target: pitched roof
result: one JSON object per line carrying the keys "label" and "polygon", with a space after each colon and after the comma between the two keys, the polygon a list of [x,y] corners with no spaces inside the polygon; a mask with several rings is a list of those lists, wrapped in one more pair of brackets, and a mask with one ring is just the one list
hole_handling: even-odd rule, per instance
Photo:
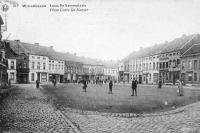
{"label": "pitched roof", "polygon": [[195,44],[192,46],[184,53],[183,54],[182,56],[184,57],[185,56],[189,56],[199,54],[200,56],[200,42],[199,44]]}
{"label": "pitched roof", "polygon": [[194,34],[190,35],[187,35],[189,36],[183,35],[181,36],[183,37],[177,38],[165,44],[167,46],[159,53],[167,53],[181,50],[183,48],[191,41],[192,41],[194,37],[198,35],[199,34]]}

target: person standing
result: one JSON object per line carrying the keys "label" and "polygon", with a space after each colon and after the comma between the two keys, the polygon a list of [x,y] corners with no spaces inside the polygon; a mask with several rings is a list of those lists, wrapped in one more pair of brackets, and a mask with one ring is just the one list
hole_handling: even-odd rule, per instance
{"label": "person standing", "polygon": [[36,81],[36,88],[39,88],[39,83],[40,83],[38,79]]}
{"label": "person standing", "polygon": [[163,80],[159,79],[158,88],[161,88],[162,86],[162,81]]}
{"label": "person standing", "polygon": [[56,85],[56,79],[54,77],[53,82],[54,88]]}
{"label": "person standing", "polygon": [[134,78],[133,77],[132,86],[132,95],[130,96],[134,96],[134,92],[137,97],[137,85],[138,83],[136,79]]}
{"label": "person standing", "polygon": [[109,94],[112,94],[112,89],[113,85],[112,80],[110,80],[109,85]]}
{"label": "person standing", "polygon": [[83,80],[83,91],[86,92],[87,85],[87,81],[85,80]]}
{"label": "person standing", "polygon": [[179,96],[183,96],[183,86],[181,81],[179,80],[177,80],[178,84],[178,90],[177,90],[179,94]]}

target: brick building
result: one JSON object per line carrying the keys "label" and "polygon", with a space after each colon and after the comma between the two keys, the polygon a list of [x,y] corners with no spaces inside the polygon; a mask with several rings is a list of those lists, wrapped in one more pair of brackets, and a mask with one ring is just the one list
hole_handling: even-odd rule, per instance
{"label": "brick building", "polygon": [[189,49],[183,53],[181,57],[181,79],[187,86],[187,84],[190,85],[200,85],[200,44],[196,44],[192,46]]}

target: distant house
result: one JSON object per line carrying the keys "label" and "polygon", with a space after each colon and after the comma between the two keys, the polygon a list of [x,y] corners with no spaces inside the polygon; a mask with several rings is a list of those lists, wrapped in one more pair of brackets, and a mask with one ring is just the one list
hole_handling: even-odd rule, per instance
{"label": "distant house", "polygon": [[5,43],[0,41],[0,88],[6,86],[6,84],[8,83],[7,68],[7,64],[8,66],[7,61],[5,55]]}
{"label": "distant house", "polygon": [[199,34],[195,34],[193,35],[188,35],[190,36],[183,35],[182,37],[174,39],[173,41],[166,43],[167,47],[160,52],[159,65],[159,73],[163,83],[166,84],[175,84],[175,83],[179,78],[180,80],[181,68],[181,62],[180,58],[183,53],[193,45],[197,43],[200,43],[200,36]]}
{"label": "distant house", "polygon": [[200,85],[200,43],[198,44],[196,44],[192,46],[186,51],[182,54],[181,59],[181,80],[187,85]]}

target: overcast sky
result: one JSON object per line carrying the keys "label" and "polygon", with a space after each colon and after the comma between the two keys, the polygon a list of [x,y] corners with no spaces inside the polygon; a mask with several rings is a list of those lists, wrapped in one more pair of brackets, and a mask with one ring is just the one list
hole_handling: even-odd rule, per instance
{"label": "overcast sky", "polygon": [[[3,34],[5,39],[11,32],[9,39],[14,40],[18,39],[24,42],[37,43],[48,46],[53,45],[55,50],[63,52],[77,53],[78,56],[83,56],[108,60],[112,59],[115,60],[122,59],[134,50],[138,50],[139,48],[161,43],[165,41],[169,41],[184,34],[200,33],[200,1],[196,0],[120,0],[89,0],[81,1],[75,0],[71,1],[63,0],[17,0],[20,5],[18,8],[10,8],[8,12],[8,31]],[[49,4],[61,4],[86,4],[89,11],[87,12],[50,12]],[[21,4],[36,4],[41,3],[47,4],[48,8],[22,8]]]}

